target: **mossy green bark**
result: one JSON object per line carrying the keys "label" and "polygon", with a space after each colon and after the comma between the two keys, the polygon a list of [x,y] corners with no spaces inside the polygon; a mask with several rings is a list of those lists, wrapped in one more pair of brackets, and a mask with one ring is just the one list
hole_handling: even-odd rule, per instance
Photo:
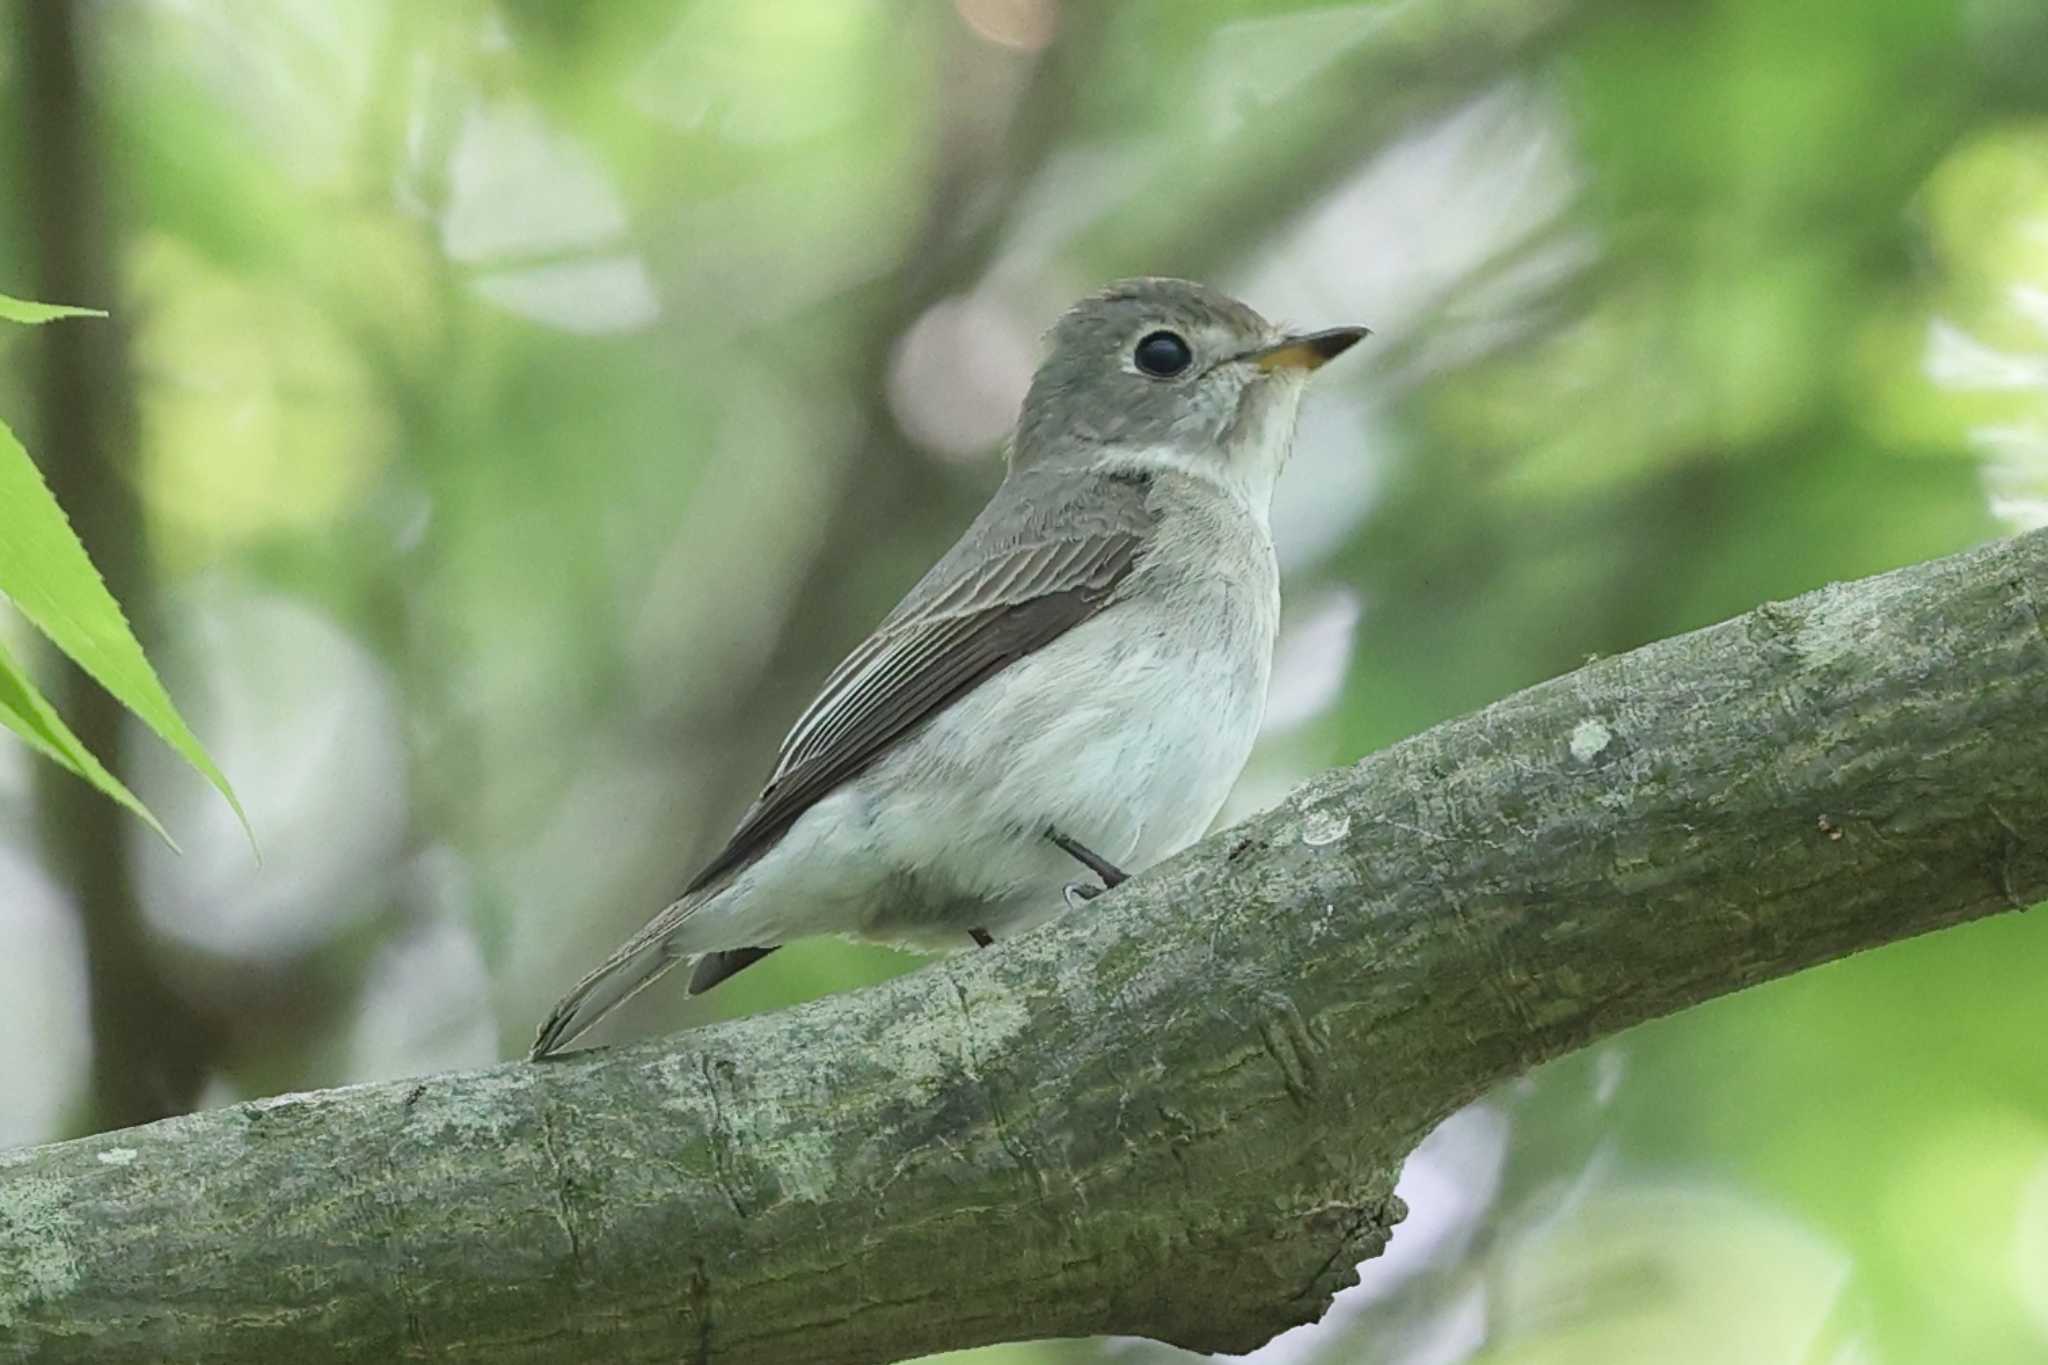
{"label": "mossy green bark", "polygon": [[1582,669],[1306,784],[1283,803],[1047,929],[870,990],[664,1040],[528,1065],[267,1100],[0,1157],[0,1353],[40,1361],[685,1360],[847,1365],[1005,1339],[1131,1332],[1211,1350],[1242,1350],[1318,1313],[1401,1216],[1390,1190],[1401,1159],[1440,1118],[1503,1078],[1642,1020],[1860,949],[2048,897],[2048,532],[1797,599]]}

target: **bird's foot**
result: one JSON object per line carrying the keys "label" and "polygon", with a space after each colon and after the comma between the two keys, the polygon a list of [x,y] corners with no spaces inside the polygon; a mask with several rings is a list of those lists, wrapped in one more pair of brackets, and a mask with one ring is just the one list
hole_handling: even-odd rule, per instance
{"label": "bird's foot", "polygon": [[1045,833],[1048,839],[1101,878],[1105,889],[1112,889],[1128,878],[1124,872],[1077,841],[1054,828],[1048,827]]}
{"label": "bird's foot", "polygon": [[1063,888],[1063,897],[1069,909],[1077,909],[1103,894],[1107,888],[1084,882],[1077,881],[1067,883]]}

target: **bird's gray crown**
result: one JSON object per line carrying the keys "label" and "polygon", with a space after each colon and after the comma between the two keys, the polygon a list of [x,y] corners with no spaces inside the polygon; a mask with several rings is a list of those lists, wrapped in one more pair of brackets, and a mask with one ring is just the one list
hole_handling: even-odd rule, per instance
{"label": "bird's gray crown", "polygon": [[1010,451],[1012,470],[1043,464],[1096,465],[1109,453],[1167,450],[1193,460],[1224,462],[1253,455],[1276,462],[1285,456],[1284,448],[1261,455],[1246,447],[1271,445],[1270,432],[1290,427],[1303,373],[1268,370],[1254,363],[1255,353],[1281,339],[1277,330],[1249,306],[1197,282],[1159,277],[1120,280],[1075,305],[1053,326],[1045,358],[1030,386]]}

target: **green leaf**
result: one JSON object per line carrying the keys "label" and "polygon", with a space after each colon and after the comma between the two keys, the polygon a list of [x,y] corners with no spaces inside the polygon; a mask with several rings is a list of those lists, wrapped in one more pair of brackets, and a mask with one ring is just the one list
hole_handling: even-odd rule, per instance
{"label": "green leaf", "polygon": [[233,809],[253,847],[255,841],[244,810],[226,780],[179,715],[86,552],[22,445],[4,423],[0,423],[0,589],[55,645],[146,724],[217,788]]}
{"label": "green leaf", "polygon": [[177,846],[151,811],[92,754],[61,719],[0,643],[0,725],[12,730],[35,749],[131,810],[175,850]]}
{"label": "green leaf", "polygon": [[0,320],[33,325],[69,317],[107,317],[103,310],[61,305],[53,305],[21,300],[0,293]]}

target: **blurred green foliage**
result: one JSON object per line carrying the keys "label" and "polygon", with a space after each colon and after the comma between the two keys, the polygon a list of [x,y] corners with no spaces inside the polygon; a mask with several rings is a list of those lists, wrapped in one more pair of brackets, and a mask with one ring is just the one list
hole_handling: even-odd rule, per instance
{"label": "blurred green foliage", "polygon": [[[1274,715],[1236,806],[1573,665],[1816,586],[1950,551],[2048,515],[2048,15],[2035,0],[1456,0],[1452,3],[716,0],[237,6],[200,0],[87,10],[139,425],[127,472],[142,500],[165,651],[266,835],[262,873],[227,858],[232,832],[143,754],[124,771],[193,852],[183,864],[129,846],[164,980],[205,1017],[206,1101],[510,1056],[554,993],[658,905],[727,830],[809,690],[973,514],[1039,331],[1063,302],[1118,274],[1193,273],[1304,323],[1370,322],[1374,349],[1320,386],[1277,512],[1291,614]],[[1415,1217],[1326,1327],[1282,1339],[1262,1360],[2033,1362],[2048,1354],[2048,996],[2036,983],[2048,936],[2037,911],[1894,947],[1702,1008],[1551,1067],[1458,1118],[1413,1165]],[[799,945],[698,1002],[656,991],[619,1022],[636,1034],[848,987],[915,964],[877,949]],[[997,1347],[980,1362],[1183,1359],[1145,1343]],[[0,782],[0,859],[36,860],[25,789]],[[36,920],[52,981],[92,981],[57,912]],[[47,1101],[0,1134],[22,1142],[95,1120]],[[0,1077],[63,1097],[76,1081],[0,1051]],[[0,279],[26,276],[35,241],[0,220]],[[0,411],[25,411],[33,367],[0,362]],[[0,176],[37,153],[0,127]]]}

